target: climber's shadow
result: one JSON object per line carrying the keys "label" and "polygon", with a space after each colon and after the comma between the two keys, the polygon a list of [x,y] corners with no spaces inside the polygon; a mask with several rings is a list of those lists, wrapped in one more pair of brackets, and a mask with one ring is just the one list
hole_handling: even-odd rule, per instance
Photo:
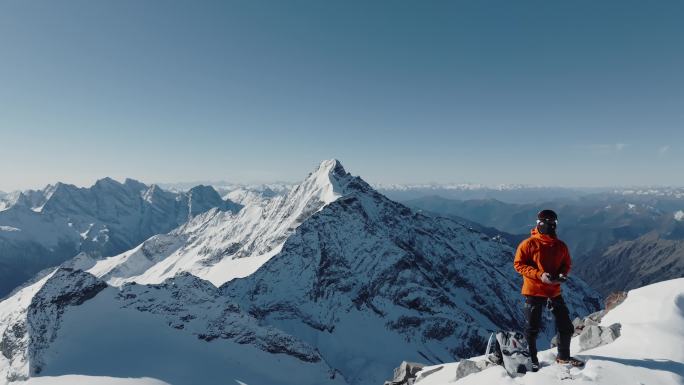
{"label": "climber's shadow", "polygon": [[684,363],[663,359],[629,359],[621,358],[590,355],[589,357],[593,359],[609,361],[631,366],[645,368],[655,370],[668,371],[680,376],[684,377]]}

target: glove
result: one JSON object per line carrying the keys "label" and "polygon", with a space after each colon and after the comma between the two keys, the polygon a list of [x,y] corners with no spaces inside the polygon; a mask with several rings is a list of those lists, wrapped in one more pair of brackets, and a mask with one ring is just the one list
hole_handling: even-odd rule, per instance
{"label": "glove", "polygon": [[553,283],[551,279],[551,275],[549,273],[545,272],[541,275],[541,281],[546,284],[551,284]]}

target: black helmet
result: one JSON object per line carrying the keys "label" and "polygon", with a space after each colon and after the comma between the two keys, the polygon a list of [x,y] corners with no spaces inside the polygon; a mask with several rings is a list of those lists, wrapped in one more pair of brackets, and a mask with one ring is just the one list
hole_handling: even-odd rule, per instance
{"label": "black helmet", "polygon": [[552,210],[548,209],[547,209],[540,211],[537,215],[537,219],[540,220],[552,220],[557,221],[558,217],[556,213]]}
{"label": "black helmet", "polygon": [[541,211],[537,215],[537,229],[541,234],[555,235],[556,231],[557,221],[557,214],[552,210],[546,209]]}

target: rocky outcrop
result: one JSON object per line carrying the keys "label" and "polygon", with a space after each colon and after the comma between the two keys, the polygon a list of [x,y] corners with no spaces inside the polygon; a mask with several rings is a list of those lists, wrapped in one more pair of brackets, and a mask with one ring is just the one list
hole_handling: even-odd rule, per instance
{"label": "rocky outcrop", "polygon": [[416,374],[426,365],[418,363],[403,361],[399,367],[394,370],[394,375],[392,379],[384,383],[384,385],[413,385],[416,380]]}
{"label": "rocky outcrop", "polygon": [[[428,369],[424,369],[425,365],[423,364],[404,361],[398,368],[394,369],[394,375],[391,380],[385,381],[384,385],[412,385],[420,383],[420,381],[433,374],[443,369],[442,365],[431,367]],[[454,381],[456,381],[471,374],[476,373],[496,365],[496,364],[488,360],[481,360],[475,361],[467,359],[462,359],[458,364]]]}
{"label": "rocky outcrop", "polygon": [[620,336],[621,324],[616,323],[606,327],[597,325],[593,325],[586,327],[579,336],[580,350],[586,350],[611,343]]}
{"label": "rocky outcrop", "polygon": [[42,351],[48,348],[50,344],[57,338],[62,316],[66,308],[70,306],[77,306],[92,298],[108,286],[105,283],[92,275],[79,270],[60,268],[47,281],[33,298],[27,312],[26,328],[28,337],[28,351],[29,375],[35,375],[40,373],[44,364],[42,357]]}
{"label": "rocky outcrop", "polygon": [[482,360],[474,361],[466,359],[462,359],[459,363],[457,367],[455,380],[458,380],[471,374],[479,372],[483,370],[492,366],[497,366],[494,363],[487,360]]}
{"label": "rocky outcrop", "polygon": [[627,297],[628,293],[625,291],[621,291],[619,292],[615,292],[609,295],[605,300],[605,306],[604,308],[606,312],[607,312],[611,310],[622,303]]}
{"label": "rocky outcrop", "polygon": [[[627,297],[627,292],[615,292],[608,296],[604,302],[604,309],[600,310],[582,318],[577,317],[573,321],[574,330],[573,337],[582,336],[580,341],[585,340],[582,350],[586,350],[591,348],[609,343],[613,341],[620,336],[620,325],[616,324],[606,327],[599,326],[604,316],[610,311],[622,303]],[[558,346],[558,335],[553,337],[550,345],[552,348]]]}
{"label": "rocky outcrop", "polygon": [[282,331],[270,326],[260,326],[258,320],[244,311],[227,297],[221,295],[217,288],[209,282],[187,273],[182,273],[160,284],[148,285],[140,285],[133,283],[123,285],[117,295],[118,305],[123,308],[131,308],[141,312],[147,312],[163,316],[169,327],[193,334],[199,339],[207,342],[219,339],[228,340],[244,345],[250,345],[269,353],[290,355],[302,361],[314,363],[322,360],[319,352],[313,347]]}
{"label": "rocky outcrop", "polygon": [[[293,336],[271,326],[259,324],[257,320],[220,293],[218,289],[209,282],[186,273],[177,276],[157,285],[126,284],[119,289],[109,288],[105,282],[88,273],[68,268],[60,268],[35,284],[34,294],[19,292],[13,301],[23,301],[22,295],[30,295],[30,304],[25,308],[18,307],[15,313],[1,314],[3,324],[7,324],[0,341],[0,350],[5,361],[0,369],[7,381],[23,380],[43,373],[47,365],[46,356],[55,357],[54,345],[60,337],[63,315],[73,307],[79,307],[98,295],[105,295],[108,309],[113,316],[119,308],[121,312],[131,311],[163,318],[169,328],[195,336],[200,343],[215,343],[219,341],[228,341],[273,354],[290,356],[306,365],[328,367],[333,379],[337,373],[326,365],[317,349]],[[99,294],[108,289],[107,294]]]}

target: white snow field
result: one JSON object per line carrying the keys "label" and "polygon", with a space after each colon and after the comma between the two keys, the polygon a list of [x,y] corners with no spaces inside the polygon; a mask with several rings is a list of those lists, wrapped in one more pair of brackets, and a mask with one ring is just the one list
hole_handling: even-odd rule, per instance
{"label": "white snow field", "polygon": [[[571,379],[560,380],[561,367],[554,364],[556,349],[540,352],[539,357],[542,367],[539,372],[527,374],[521,377],[510,378],[502,366],[491,367],[481,372],[469,375],[455,382],[456,371],[458,363],[431,366],[423,368],[424,372],[443,366],[437,371],[416,382],[421,385],[442,385],[455,383],[461,385],[519,384],[536,385],[560,384],[565,385],[684,385],[684,277],[654,284],[630,291],[625,302],[609,312],[602,320],[601,325],[605,327],[617,322],[622,324],[621,336],[614,343],[579,352],[579,341],[577,337],[572,340],[571,349],[572,355],[586,361],[585,369],[574,368],[570,370]],[[476,356],[473,360],[484,359]]]}

